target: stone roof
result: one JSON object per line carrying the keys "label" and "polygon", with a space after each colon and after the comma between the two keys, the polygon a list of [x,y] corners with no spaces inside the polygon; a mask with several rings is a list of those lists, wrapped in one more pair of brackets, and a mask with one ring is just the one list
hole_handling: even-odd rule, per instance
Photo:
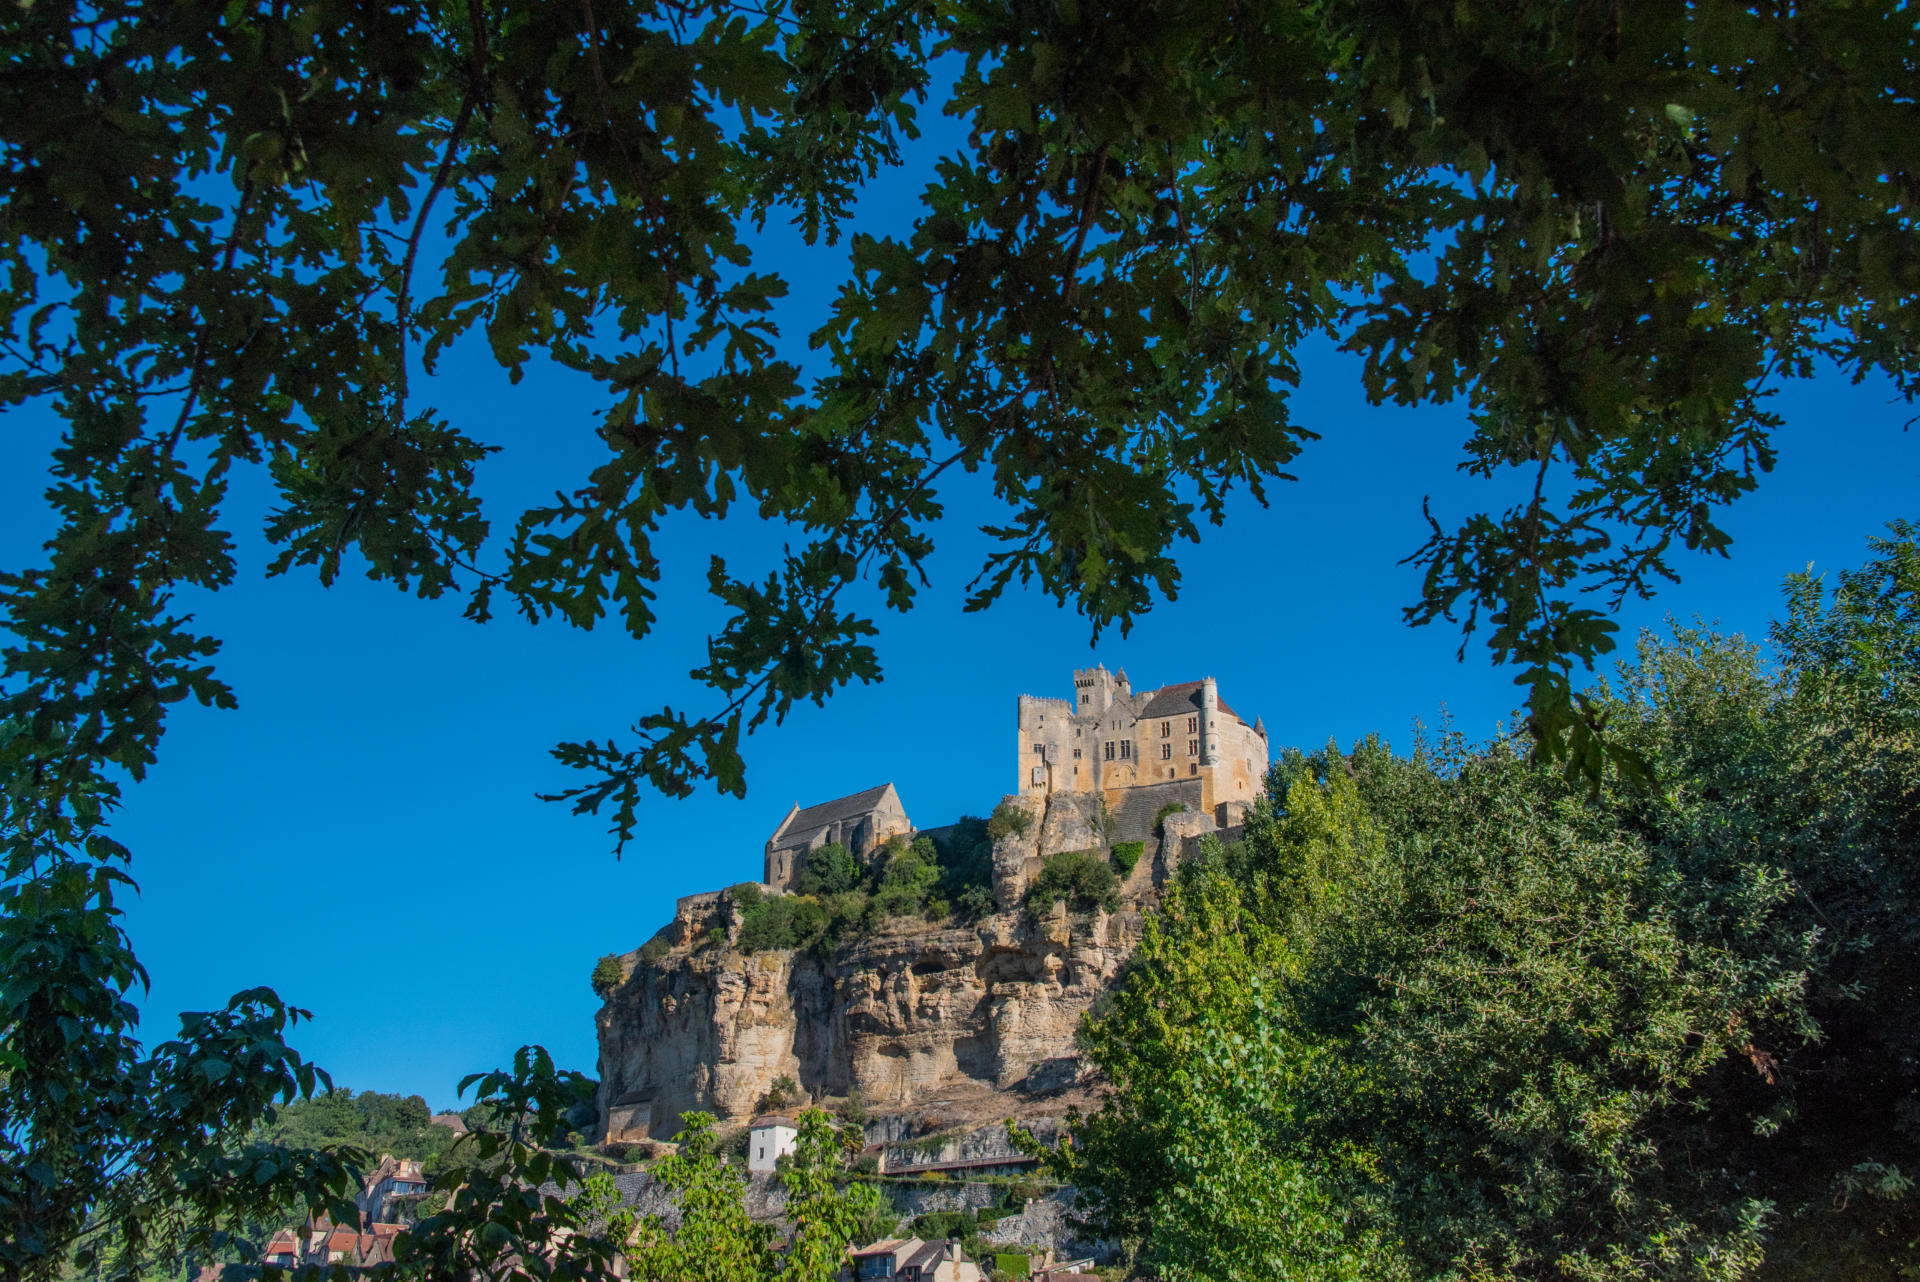
{"label": "stone roof", "polygon": [[760,1116],[750,1123],[750,1129],[756,1130],[776,1126],[797,1129],[797,1123],[790,1116],[774,1114]]}
{"label": "stone roof", "polygon": [[[1198,711],[1201,705],[1202,682],[1191,681],[1161,687],[1138,715],[1141,720],[1185,715]],[[1219,700],[1217,706],[1220,711],[1244,721],[1224,700]]]}
{"label": "stone roof", "polygon": [[807,836],[838,822],[864,815],[873,811],[892,786],[890,782],[857,793],[802,809],[795,813],[779,829],[778,838],[782,840]]}

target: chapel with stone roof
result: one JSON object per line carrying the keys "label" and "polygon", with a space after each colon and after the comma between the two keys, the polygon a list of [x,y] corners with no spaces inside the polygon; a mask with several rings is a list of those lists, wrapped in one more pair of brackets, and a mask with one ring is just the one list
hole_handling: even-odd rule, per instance
{"label": "chapel with stone roof", "polygon": [[909,834],[915,831],[891,782],[844,797],[804,808],[795,803],[765,845],[765,885],[780,890],[793,890],[807,854],[829,843],[838,843],[864,860],[893,836]]}
{"label": "chapel with stone roof", "polygon": [[1043,799],[1057,792],[1101,793],[1110,808],[1121,809],[1131,790],[1181,783],[1198,784],[1200,810],[1220,815],[1224,826],[1260,794],[1269,762],[1267,730],[1259,717],[1250,725],[1220,698],[1214,677],[1133,693],[1126,672],[1109,673],[1103,665],[1073,672],[1075,695],[1071,700],[1022,695],[1018,699],[1019,794]]}

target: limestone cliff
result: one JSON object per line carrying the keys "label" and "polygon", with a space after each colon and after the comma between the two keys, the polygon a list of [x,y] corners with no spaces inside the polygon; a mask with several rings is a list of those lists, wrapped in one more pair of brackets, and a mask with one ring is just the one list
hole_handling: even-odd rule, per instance
{"label": "limestone cliff", "polygon": [[[602,1115],[608,1140],[672,1136],[684,1111],[704,1109],[729,1122],[746,1121],[777,1078],[789,1077],[812,1099],[844,1095],[855,1088],[875,1112],[920,1111],[958,1122],[1056,1112],[1078,1094],[1074,1036],[1081,1015],[1110,984],[1141,937],[1143,911],[1154,902],[1173,861],[1162,853],[1150,810],[1133,815],[1122,832],[1094,797],[1056,796],[1050,806],[1032,798],[1009,798],[1032,816],[1026,832],[1001,837],[993,852],[996,899],[1002,911],[965,924],[901,920],[826,957],[795,950],[744,953],[733,946],[739,919],[727,895],[691,896],[647,950],[623,958],[625,977],[598,1014]],[[1038,920],[1017,907],[1045,855],[1128,839],[1148,841],[1149,849],[1124,886],[1118,911],[1069,914],[1063,905]],[[1214,828],[1211,815],[1183,814],[1165,825],[1169,849],[1182,850],[1200,833]]]}

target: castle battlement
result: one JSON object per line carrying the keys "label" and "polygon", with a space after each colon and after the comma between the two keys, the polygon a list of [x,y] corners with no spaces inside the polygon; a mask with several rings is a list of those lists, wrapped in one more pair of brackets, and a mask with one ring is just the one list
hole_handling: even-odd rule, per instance
{"label": "castle battlement", "polygon": [[1109,807],[1119,808],[1127,790],[1197,779],[1207,811],[1231,803],[1250,803],[1262,788],[1269,760],[1266,727],[1258,717],[1251,725],[1221,699],[1212,676],[1135,693],[1124,670],[1110,673],[1103,665],[1073,672],[1073,700],[1021,695],[1017,702],[1019,795],[1043,798],[1059,792],[1102,793]]}

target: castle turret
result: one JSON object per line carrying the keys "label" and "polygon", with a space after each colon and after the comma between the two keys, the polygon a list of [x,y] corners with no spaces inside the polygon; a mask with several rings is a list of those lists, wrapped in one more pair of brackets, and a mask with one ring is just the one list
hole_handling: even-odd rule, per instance
{"label": "castle turret", "polygon": [[1201,742],[1201,753],[1200,764],[1204,767],[1217,765],[1220,760],[1219,735],[1219,703],[1216,680],[1209,675],[1201,682],[1201,697],[1199,715],[1199,727]]}

